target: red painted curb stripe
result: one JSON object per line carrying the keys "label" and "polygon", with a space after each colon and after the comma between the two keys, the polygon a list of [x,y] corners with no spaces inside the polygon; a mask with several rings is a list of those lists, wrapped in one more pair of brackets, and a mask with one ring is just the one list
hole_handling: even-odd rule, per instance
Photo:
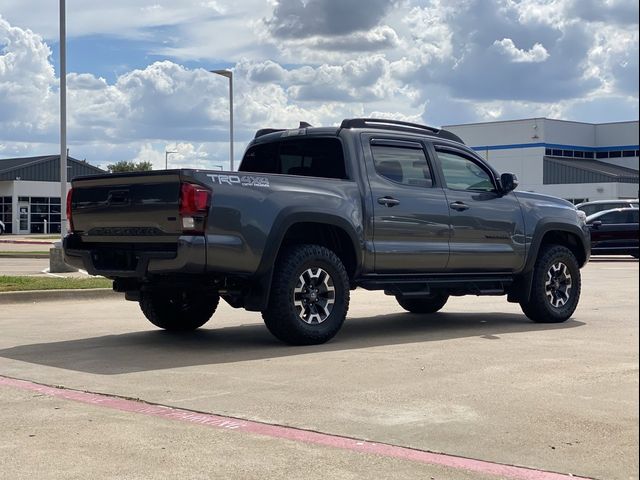
{"label": "red painted curb stripe", "polygon": [[351,438],[268,424],[211,414],[202,413],[105,395],[52,387],[27,381],[0,376],[0,385],[31,391],[58,398],[124,411],[203,425],[223,429],[234,430],[276,438],[302,442],[370,454],[396,458],[405,460],[492,475],[518,480],[587,480],[582,477],[496,463],[384,444],[375,443]]}

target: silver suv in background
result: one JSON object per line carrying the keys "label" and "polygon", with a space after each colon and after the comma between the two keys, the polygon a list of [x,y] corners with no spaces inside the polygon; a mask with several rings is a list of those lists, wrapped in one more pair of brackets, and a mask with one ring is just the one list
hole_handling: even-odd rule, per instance
{"label": "silver suv in background", "polygon": [[639,204],[639,199],[614,199],[612,200],[604,200],[590,201],[577,204],[576,208],[584,212],[588,216],[595,214],[595,213],[607,210],[621,208],[638,208]]}

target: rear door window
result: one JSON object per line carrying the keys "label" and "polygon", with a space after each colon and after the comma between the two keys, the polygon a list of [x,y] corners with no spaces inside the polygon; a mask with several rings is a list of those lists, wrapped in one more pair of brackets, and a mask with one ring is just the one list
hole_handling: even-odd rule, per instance
{"label": "rear door window", "polygon": [[419,187],[433,187],[433,180],[430,166],[422,146],[419,143],[414,146],[405,146],[387,145],[383,143],[373,143],[371,147],[375,167],[377,174],[389,180],[401,184]]}
{"label": "rear door window", "polygon": [[592,203],[588,203],[578,208],[581,210],[588,216],[589,216],[602,211],[619,208],[629,208],[630,204],[625,202],[621,202],[611,201],[612,202]]}
{"label": "rear door window", "polygon": [[627,223],[627,212],[623,211],[614,211],[603,214],[596,220],[600,220],[604,224],[620,224]]}

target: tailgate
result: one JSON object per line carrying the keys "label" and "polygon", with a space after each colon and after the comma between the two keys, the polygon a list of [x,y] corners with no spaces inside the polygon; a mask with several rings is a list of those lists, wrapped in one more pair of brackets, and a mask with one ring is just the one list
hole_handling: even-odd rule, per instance
{"label": "tailgate", "polygon": [[180,191],[181,186],[179,171],[163,171],[126,174],[95,176],[74,180],[71,206],[73,231],[85,241],[100,242],[160,243],[174,241],[182,234],[181,221],[179,213]]}

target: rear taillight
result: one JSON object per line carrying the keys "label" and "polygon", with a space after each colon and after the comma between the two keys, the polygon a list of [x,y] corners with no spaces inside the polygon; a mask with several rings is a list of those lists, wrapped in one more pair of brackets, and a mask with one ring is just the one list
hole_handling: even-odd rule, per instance
{"label": "rear taillight", "polygon": [[72,217],[72,204],[73,188],[70,188],[67,193],[66,202],[66,209],[67,227],[68,233],[72,233],[74,229]]}
{"label": "rear taillight", "polygon": [[204,233],[205,222],[209,207],[211,198],[211,192],[202,186],[189,183],[181,183],[180,205],[179,210],[182,221],[182,228],[185,233]]}

